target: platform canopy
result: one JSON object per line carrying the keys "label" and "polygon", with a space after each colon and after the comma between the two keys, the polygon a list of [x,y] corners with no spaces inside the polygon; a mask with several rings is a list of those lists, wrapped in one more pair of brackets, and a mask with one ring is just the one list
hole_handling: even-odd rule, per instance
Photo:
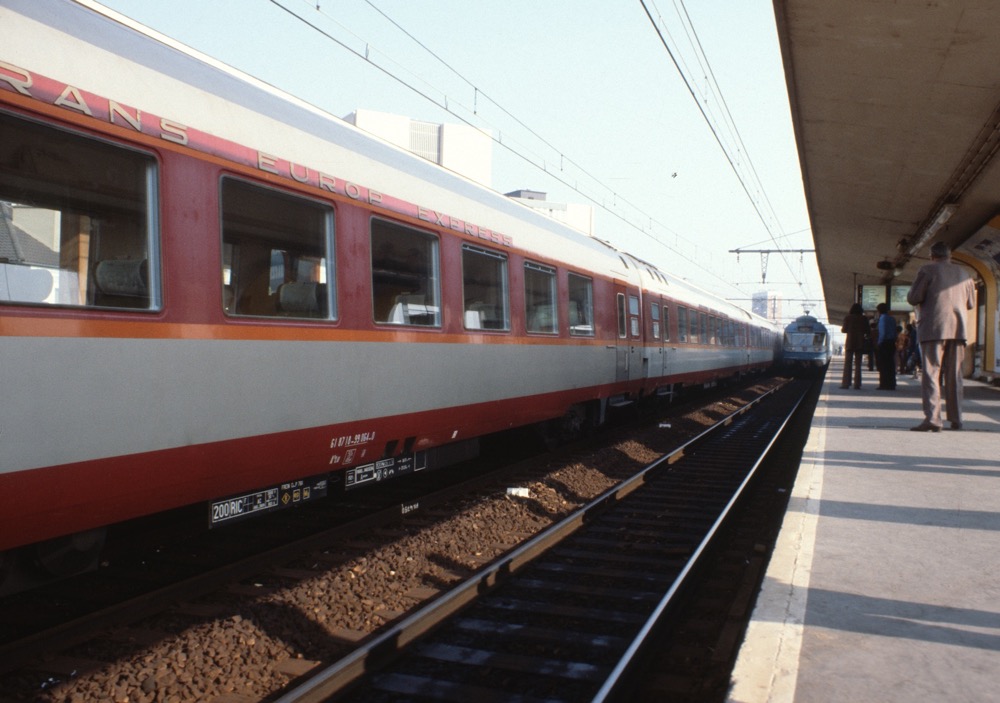
{"label": "platform canopy", "polygon": [[1000,3],[996,0],[773,0],[807,201],[829,318],[835,325],[852,305],[857,285],[908,285],[929,255],[930,244],[939,240],[971,250],[974,238],[1000,210],[1000,166],[994,156],[1000,144]]}

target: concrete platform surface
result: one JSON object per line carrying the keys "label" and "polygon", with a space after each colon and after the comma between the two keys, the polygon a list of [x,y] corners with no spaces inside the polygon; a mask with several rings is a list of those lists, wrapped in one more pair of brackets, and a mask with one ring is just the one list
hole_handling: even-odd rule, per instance
{"label": "concrete platform surface", "polygon": [[975,382],[965,383],[964,430],[935,433],[910,432],[922,419],[919,380],[900,376],[896,392],[877,391],[877,374],[865,370],[862,390],[839,389],[843,359],[835,359],[829,369],[788,509],[734,673],[730,699],[734,703],[789,702],[806,703],[960,701],[1000,701],[1000,389]]}

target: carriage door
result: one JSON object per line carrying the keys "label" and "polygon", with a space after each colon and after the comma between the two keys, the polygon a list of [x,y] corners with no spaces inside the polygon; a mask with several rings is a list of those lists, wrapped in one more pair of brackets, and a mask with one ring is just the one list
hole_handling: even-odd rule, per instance
{"label": "carriage door", "polygon": [[640,292],[638,290],[628,292],[628,331],[629,353],[629,381],[645,379],[649,374],[649,361],[643,336],[642,307]]}
{"label": "carriage door", "polygon": [[625,381],[629,379],[630,355],[628,331],[627,297],[624,286],[616,286],[617,328],[616,361],[616,381]]}
{"label": "carriage door", "polygon": [[664,357],[663,341],[665,337],[665,331],[662,316],[663,306],[659,297],[651,297],[647,321],[649,328],[647,332],[647,344],[646,348],[649,361],[649,368],[648,377],[657,378],[664,374]]}
{"label": "carriage door", "polygon": [[615,284],[618,328],[617,349],[617,368],[616,381],[643,379],[647,374],[649,361],[644,352],[640,293],[638,289],[630,290],[623,285]]}

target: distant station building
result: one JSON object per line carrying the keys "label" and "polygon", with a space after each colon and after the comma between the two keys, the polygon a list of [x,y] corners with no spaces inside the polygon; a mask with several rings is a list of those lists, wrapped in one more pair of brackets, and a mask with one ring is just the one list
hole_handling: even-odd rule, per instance
{"label": "distant station building", "polygon": [[594,221],[594,212],[591,206],[582,204],[550,202],[546,198],[546,193],[542,192],[522,189],[504,194],[526,206],[544,213],[551,218],[589,235],[593,235]]}
{"label": "distant station building", "polygon": [[[441,124],[415,120],[408,117],[364,109],[359,109],[344,117],[345,121],[384,140],[492,189],[492,162],[493,142],[491,132],[460,124]],[[558,203],[547,200],[546,193],[532,190],[516,190],[505,195],[560,222],[589,235],[594,235],[594,212],[592,206],[575,203]]]}
{"label": "distant station building", "polygon": [[345,121],[388,142],[488,187],[492,186],[492,137],[489,131],[460,124],[441,124],[415,120],[408,117],[364,109],[359,109],[344,117]]}
{"label": "distant station building", "polygon": [[781,294],[773,291],[760,291],[752,294],[752,304],[751,309],[753,313],[769,319],[775,322],[781,322],[783,318],[782,301]]}

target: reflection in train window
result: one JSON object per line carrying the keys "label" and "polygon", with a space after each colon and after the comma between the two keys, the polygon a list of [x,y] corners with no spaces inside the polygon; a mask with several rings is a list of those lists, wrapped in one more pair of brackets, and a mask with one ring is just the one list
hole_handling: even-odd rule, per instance
{"label": "reflection in train window", "polygon": [[436,326],[441,325],[439,278],[439,246],[437,237],[421,231],[375,218],[371,223],[373,318],[377,323],[405,325]]}
{"label": "reflection in train window", "polygon": [[336,316],[328,276],[333,224],[333,209],[321,203],[229,178],[222,180],[223,307],[228,314],[324,319]]}
{"label": "reflection in train window", "polygon": [[470,245],[463,245],[462,250],[463,282],[463,306],[466,329],[510,330],[509,316],[507,258],[502,254]]}
{"label": "reflection in train window", "polygon": [[568,273],[568,307],[569,329],[571,335],[588,336],[594,336],[593,311],[593,284],[591,279],[577,274]]}
{"label": "reflection in train window", "polygon": [[557,333],[556,282],[555,269],[526,261],[525,266],[525,293],[527,328],[528,332],[549,333]]}
{"label": "reflection in train window", "polygon": [[156,193],[157,169],[153,157],[11,116],[0,114],[0,302],[141,309],[156,309],[160,306]]}

